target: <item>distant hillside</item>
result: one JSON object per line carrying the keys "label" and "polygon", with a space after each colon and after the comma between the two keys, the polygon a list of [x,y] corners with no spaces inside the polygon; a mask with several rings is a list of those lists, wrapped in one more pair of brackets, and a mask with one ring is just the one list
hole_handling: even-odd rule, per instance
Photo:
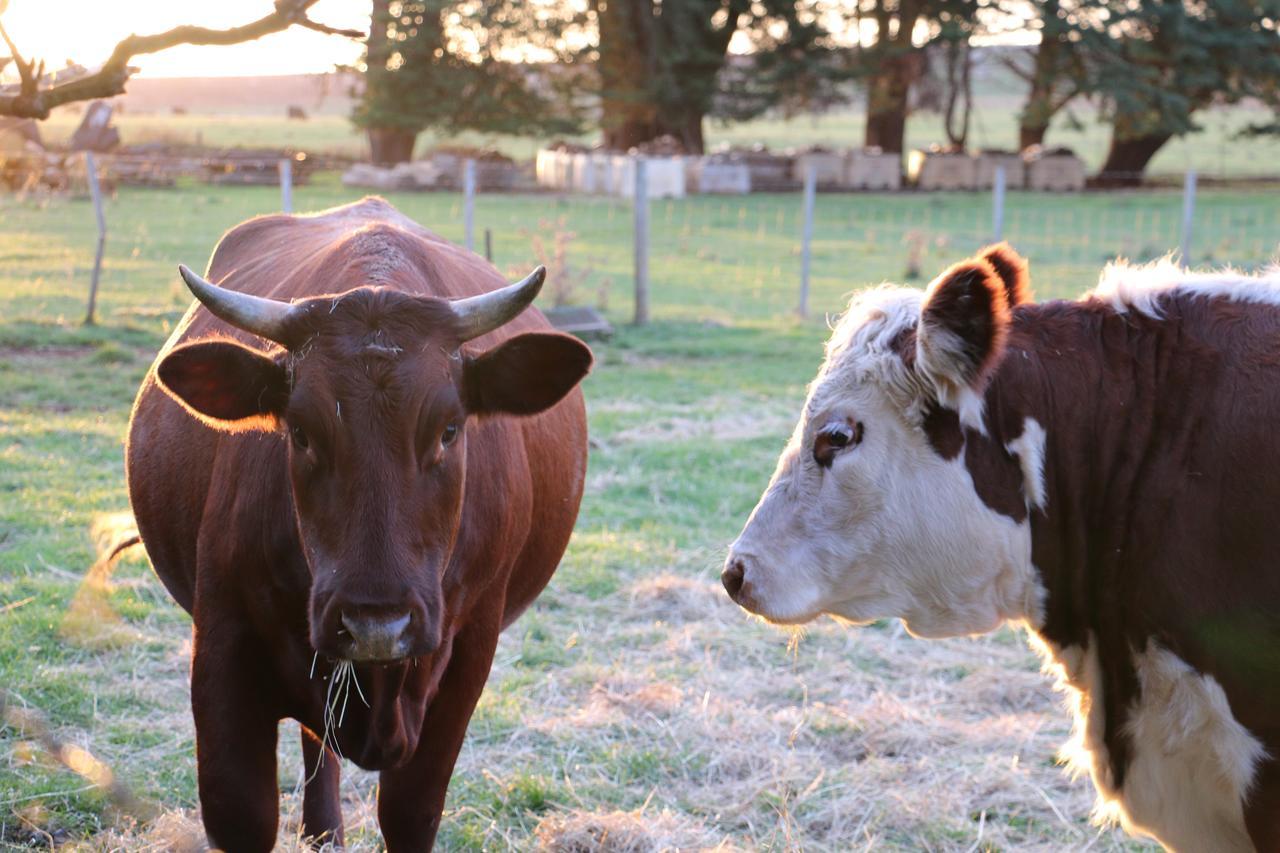
{"label": "distant hillside", "polygon": [[127,114],[169,114],[176,108],[195,114],[219,114],[283,116],[288,106],[298,106],[311,115],[348,115],[352,104],[350,93],[353,79],[351,75],[316,74],[302,75],[207,78],[136,78],[129,82],[127,94],[121,99]]}

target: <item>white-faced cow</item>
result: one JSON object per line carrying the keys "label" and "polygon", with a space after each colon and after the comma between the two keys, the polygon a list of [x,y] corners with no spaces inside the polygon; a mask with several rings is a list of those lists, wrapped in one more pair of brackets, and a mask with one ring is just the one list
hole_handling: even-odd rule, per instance
{"label": "white-faced cow", "polygon": [[[143,383],[132,417],[126,454],[130,497],[144,545],[162,582],[194,619],[192,695],[201,814],[212,844],[232,852],[270,850],[276,836],[279,805],[276,764],[277,722],[290,717],[302,723],[306,774],[302,832],[312,839],[342,840],[337,751],[365,768],[381,770],[377,813],[387,845],[393,851],[430,849],[435,838],[450,777],[472,711],[488,675],[498,636],[547,584],[567,544],[582,495],[587,446],[583,400],[575,386],[591,366],[590,350],[527,309],[541,285],[543,270],[508,288],[490,264],[415,224],[377,198],[311,216],[268,215],[237,226],[217,245],[206,280],[183,267],[182,276],[199,301],[186,315]],[[350,691],[336,713],[339,687]]]}
{"label": "white-faced cow", "polygon": [[765,492],[728,557],[722,580],[736,602],[776,623],[802,623],[825,613],[858,623],[896,616],[915,636],[936,637],[986,632],[1008,620],[1025,623],[1075,695],[1077,737],[1101,800],[1128,828],[1182,851],[1280,851],[1280,269],[1257,276],[1188,273],[1167,262],[1145,267],[1115,265],[1104,271],[1099,289],[1077,302],[1030,303],[1025,261],[1002,244],[944,272],[924,292],[887,286],[857,295],[833,334],[797,427]]}

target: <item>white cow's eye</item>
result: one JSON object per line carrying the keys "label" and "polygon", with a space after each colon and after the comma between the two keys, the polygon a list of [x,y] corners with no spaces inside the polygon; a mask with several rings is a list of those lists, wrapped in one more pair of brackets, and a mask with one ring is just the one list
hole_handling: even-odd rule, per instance
{"label": "white cow's eye", "polygon": [[863,425],[849,417],[845,419],[832,421],[824,426],[816,435],[814,444],[813,455],[815,462],[822,467],[830,467],[836,455],[843,450],[855,446],[863,440]]}

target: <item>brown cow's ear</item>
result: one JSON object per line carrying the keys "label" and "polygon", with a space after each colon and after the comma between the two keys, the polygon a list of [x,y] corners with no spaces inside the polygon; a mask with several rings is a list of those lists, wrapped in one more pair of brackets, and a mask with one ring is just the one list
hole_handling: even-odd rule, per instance
{"label": "brown cow's ear", "polygon": [[288,382],[285,369],[276,361],[258,351],[229,340],[191,343],[175,348],[158,364],[157,375],[160,386],[194,416],[210,427],[226,431],[273,429],[288,400]]}
{"label": "brown cow's ear", "polygon": [[978,256],[989,263],[1003,282],[1005,290],[1007,303],[1010,308],[1033,301],[1027,261],[1006,242],[1001,242],[984,248]]}
{"label": "brown cow's ear", "polygon": [[943,393],[968,387],[980,390],[1002,356],[1010,322],[1010,311],[1003,281],[989,262],[978,258],[958,264],[947,270],[929,285],[922,308],[916,339],[916,365],[931,377]]}
{"label": "brown cow's ear", "polygon": [[478,415],[501,413],[532,416],[558,403],[589,372],[593,359],[591,350],[576,338],[560,333],[526,333],[512,338],[478,356],[467,359],[464,369],[464,401],[468,412]]}

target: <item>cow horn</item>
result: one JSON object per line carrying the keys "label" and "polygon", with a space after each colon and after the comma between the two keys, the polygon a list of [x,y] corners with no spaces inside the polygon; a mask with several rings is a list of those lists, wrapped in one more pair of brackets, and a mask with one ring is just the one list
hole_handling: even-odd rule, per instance
{"label": "cow horn", "polygon": [[540,265],[521,281],[492,292],[452,301],[451,305],[459,322],[461,341],[468,341],[494,330],[513,319],[531,304],[540,291],[546,275],[546,268]]}
{"label": "cow horn", "polygon": [[294,311],[294,305],[270,299],[225,289],[206,280],[181,263],[178,270],[184,281],[193,294],[208,310],[221,319],[237,328],[281,344],[285,343],[287,321]]}

